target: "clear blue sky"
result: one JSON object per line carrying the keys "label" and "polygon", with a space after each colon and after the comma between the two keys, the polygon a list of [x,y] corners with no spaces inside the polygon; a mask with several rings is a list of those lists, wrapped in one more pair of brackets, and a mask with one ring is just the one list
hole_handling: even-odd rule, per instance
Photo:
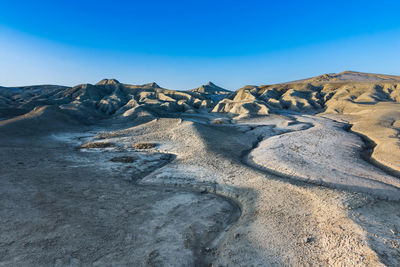
{"label": "clear blue sky", "polygon": [[140,84],[154,81],[163,87],[174,89],[190,89],[210,81],[229,89],[236,89],[247,84],[267,84],[299,79],[330,72],[352,70],[400,75],[400,0],[362,1],[237,1],[233,0],[173,1],[82,1],[75,0],[61,1],[32,1],[2,0],[0,8],[0,85],[9,86],[50,83],[54,84],[73,85],[81,83],[94,83],[103,78],[115,78],[125,83]]}

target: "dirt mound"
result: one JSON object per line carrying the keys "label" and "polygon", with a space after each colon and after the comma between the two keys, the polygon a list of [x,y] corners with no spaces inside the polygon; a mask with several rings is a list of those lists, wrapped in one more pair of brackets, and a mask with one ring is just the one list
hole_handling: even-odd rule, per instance
{"label": "dirt mound", "polygon": [[156,145],[152,143],[137,143],[132,146],[132,147],[136,149],[147,149],[154,148]]}
{"label": "dirt mound", "polygon": [[108,142],[88,142],[90,143],[85,143],[80,146],[80,148],[104,148],[111,147],[115,144]]}

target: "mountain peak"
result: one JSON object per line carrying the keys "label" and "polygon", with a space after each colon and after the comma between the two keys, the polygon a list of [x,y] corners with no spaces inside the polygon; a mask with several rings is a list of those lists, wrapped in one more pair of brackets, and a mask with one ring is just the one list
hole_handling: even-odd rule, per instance
{"label": "mountain peak", "polygon": [[112,78],[113,79],[103,79],[97,83],[95,84],[98,85],[116,85],[121,83],[117,80]]}
{"label": "mountain peak", "polygon": [[203,93],[208,94],[223,94],[230,93],[230,91],[222,88],[209,81],[208,83],[197,88],[188,91]]}
{"label": "mountain peak", "polygon": [[155,88],[161,88],[156,82],[153,82],[149,83],[143,85],[145,86]]}
{"label": "mountain peak", "polygon": [[205,85],[208,86],[217,87],[215,84],[210,81]]}

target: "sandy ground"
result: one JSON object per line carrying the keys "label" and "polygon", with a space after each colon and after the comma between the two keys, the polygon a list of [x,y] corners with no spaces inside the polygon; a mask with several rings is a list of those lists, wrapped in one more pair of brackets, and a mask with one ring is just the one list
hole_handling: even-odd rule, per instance
{"label": "sandy ground", "polygon": [[[131,180],[139,179],[149,171],[165,163],[157,153],[128,153],[139,158],[134,164],[113,162],[108,161],[117,156],[121,157],[121,152],[84,152],[77,150],[75,142],[60,142],[61,137],[75,139],[80,135],[69,134],[38,138],[34,140],[18,140],[14,144],[7,140],[1,141],[0,210],[0,266],[145,266],[178,266],[207,265],[212,255],[205,255],[210,243],[238,218],[240,212],[238,206],[233,202],[214,194],[202,193],[190,190],[153,186],[141,186],[134,184]],[[141,171],[131,166],[137,164],[146,165],[147,170]]]}
{"label": "sandy ground", "polygon": [[[214,118],[189,116],[182,119],[158,119],[133,127],[126,125],[113,132],[105,132],[106,128],[76,133],[45,134],[33,140],[2,137],[1,148],[1,237],[0,266],[85,266],[90,265],[179,266],[259,266],[282,265],[398,266],[400,262],[400,202],[386,199],[394,199],[398,191],[398,180],[359,158],[358,154],[363,144],[357,136],[342,130],[333,122],[317,117],[272,115],[261,119],[245,120],[230,124],[228,118],[221,124],[211,123]],[[286,152],[291,150],[291,133],[296,133],[296,143],[304,158],[312,165],[304,169]],[[270,154],[269,142],[281,138],[289,138],[279,153]],[[110,142],[110,147],[96,149],[76,149],[84,142]],[[337,170],[329,176],[330,160],[317,161],[312,155],[316,152],[329,154]],[[139,141],[157,144],[154,148],[139,151],[131,146]],[[327,141],[324,135],[340,134],[340,147]],[[310,183],[298,177],[308,175],[308,181],[325,173],[320,179],[327,182]],[[132,157],[132,162],[112,162],[111,158]],[[364,186],[369,190],[354,190],[354,182]],[[296,171],[296,175],[281,168],[282,164]],[[352,156],[341,162],[335,162],[348,153]],[[319,139],[327,142],[315,142],[310,146],[309,141]],[[335,180],[335,173],[342,175],[341,179]],[[255,164],[249,164],[248,159],[252,156]],[[331,186],[341,181],[343,186]],[[346,163],[352,166],[349,173]]]}

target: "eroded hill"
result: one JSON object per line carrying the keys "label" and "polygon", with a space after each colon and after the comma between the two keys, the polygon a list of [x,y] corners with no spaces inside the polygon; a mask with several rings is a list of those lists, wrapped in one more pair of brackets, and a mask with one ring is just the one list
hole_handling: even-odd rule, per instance
{"label": "eroded hill", "polygon": [[155,83],[140,85],[123,84],[114,79],[105,79],[95,84],[83,84],[71,87],[48,85],[0,89],[0,119],[10,119],[16,123],[21,120],[35,119],[33,126],[43,127],[51,121],[56,125],[64,119],[70,123],[74,122],[88,124],[94,123],[99,120],[111,118],[116,121],[128,121],[145,122],[160,116],[177,116],[182,113],[191,114],[208,112],[217,113],[224,113],[236,119],[279,112],[285,110],[302,113],[319,113],[333,117],[337,115],[353,124],[352,130],[370,138],[376,145],[372,155],[373,160],[396,171],[400,171],[400,149],[399,142],[400,120],[400,76],[372,74],[347,71],[336,74],[326,74],[312,78],[281,84],[254,86],[246,86],[234,92],[221,88],[211,82],[198,88],[186,91],[171,90],[162,88]]}

